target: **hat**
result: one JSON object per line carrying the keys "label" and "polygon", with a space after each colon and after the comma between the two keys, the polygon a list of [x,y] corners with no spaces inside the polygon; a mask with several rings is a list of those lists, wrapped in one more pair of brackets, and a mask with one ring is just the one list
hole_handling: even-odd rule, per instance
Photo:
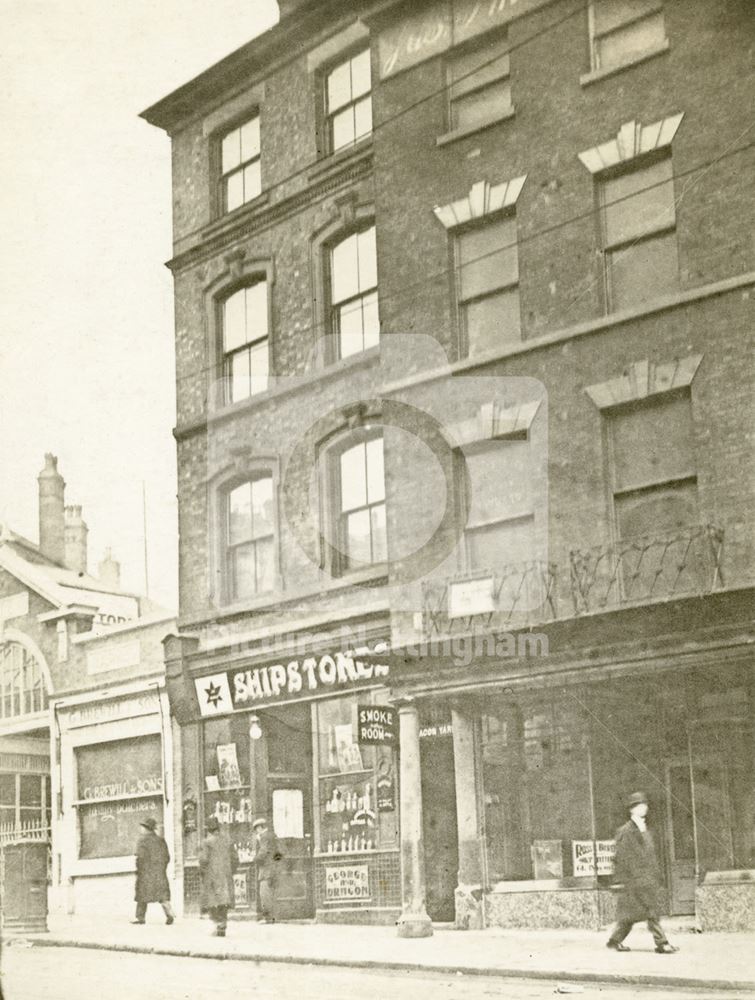
{"label": "hat", "polygon": [[648,800],[647,795],[643,792],[640,791],[631,793],[627,800],[627,807],[630,809],[636,805],[641,804],[648,804]]}
{"label": "hat", "polygon": [[267,819],[264,817],[257,817],[252,824],[253,829],[264,826],[267,826]]}
{"label": "hat", "polygon": [[208,832],[217,832],[219,829],[219,822],[216,816],[213,815],[208,818],[206,824],[206,828]]}
{"label": "hat", "polygon": [[139,824],[143,827],[153,832],[156,830],[157,825],[156,820],[152,817],[147,817]]}

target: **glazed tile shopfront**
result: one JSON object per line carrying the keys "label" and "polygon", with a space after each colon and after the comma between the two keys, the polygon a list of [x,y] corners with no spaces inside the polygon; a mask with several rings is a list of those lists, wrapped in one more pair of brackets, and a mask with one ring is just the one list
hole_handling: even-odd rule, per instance
{"label": "glazed tile shopfront", "polygon": [[188,913],[199,908],[198,852],[207,819],[214,815],[227,831],[240,862],[234,875],[235,910],[238,915],[256,917],[256,883],[253,863],[253,820],[264,815],[276,834],[283,857],[278,867],[277,919],[394,922],[400,910],[397,761],[391,733],[378,743],[369,720],[381,718],[380,707],[388,703],[389,668],[378,660],[386,644],[377,640],[363,650],[373,658],[363,662],[358,651],[335,644],[308,651],[293,648],[282,654],[261,656],[232,668],[208,665],[206,655],[192,658],[191,642],[171,636],[166,642],[166,663],[172,710],[181,724],[182,742],[183,834],[180,849],[183,856],[184,902]]}

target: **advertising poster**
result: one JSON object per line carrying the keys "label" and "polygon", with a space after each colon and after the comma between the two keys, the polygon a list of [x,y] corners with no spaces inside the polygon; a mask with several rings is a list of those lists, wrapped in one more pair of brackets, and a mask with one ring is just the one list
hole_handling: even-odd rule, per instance
{"label": "advertising poster", "polygon": [[326,888],[325,897],[327,902],[334,902],[342,900],[365,900],[370,898],[368,865],[346,865],[326,868]]}
{"label": "advertising poster", "polygon": [[217,746],[218,772],[218,777],[220,788],[238,787],[241,783],[240,774],[235,743],[223,744]]}

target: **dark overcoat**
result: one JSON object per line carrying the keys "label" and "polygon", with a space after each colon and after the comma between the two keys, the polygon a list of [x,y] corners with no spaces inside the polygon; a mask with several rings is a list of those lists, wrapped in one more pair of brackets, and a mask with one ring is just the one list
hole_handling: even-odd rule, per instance
{"label": "dark overcoat", "polygon": [[659,895],[662,885],[661,873],[652,834],[648,829],[644,834],[631,819],[619,829],[616,835],[615,880],[623,886],[619,894],[617,909],[617,922],[636,922],[659,918]]}
{"label": "dark overcoat", "polygon": [[200,906],[204,910],[220,906],[231,906],[233,902],[233,872],[231,846],[225,834],[218,832],[209,832],[199,852],[199,861],[201,881]]}
{"label": "dark overcoat", "polygon": [[170,857],[166,841],[156,833],[151,831],[146,831],[138,840],[136,851],[136,873],[135,900],[140,903],[159,902],[170,900],[170,888],[166,872]]}
{"label": "dark overcoat", "polygon": [[264,829],[258,838],[254,856],[258,881],[276,881],[278,866],[281,857],[280,852],[275,834],[270,829]]}

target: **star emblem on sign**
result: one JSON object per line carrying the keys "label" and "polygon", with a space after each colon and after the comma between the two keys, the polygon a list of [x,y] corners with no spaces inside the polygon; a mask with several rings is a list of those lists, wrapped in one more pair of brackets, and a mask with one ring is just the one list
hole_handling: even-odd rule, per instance
{"label": "star emblem on sign", "polygon": [[209,685],[205,688],[205,692],[207,699],[207,703],[215,709],[222,699],[222,696],[220,686],[216,685],[211,681]]}
{"label": "star emblem on sign", "polygon": [[234,707],[227,676],[223,673],[218,673],[213,675],[195,679],[195,686],[198,706],[201,716],[209,716],[222,714],[233,711]]}

